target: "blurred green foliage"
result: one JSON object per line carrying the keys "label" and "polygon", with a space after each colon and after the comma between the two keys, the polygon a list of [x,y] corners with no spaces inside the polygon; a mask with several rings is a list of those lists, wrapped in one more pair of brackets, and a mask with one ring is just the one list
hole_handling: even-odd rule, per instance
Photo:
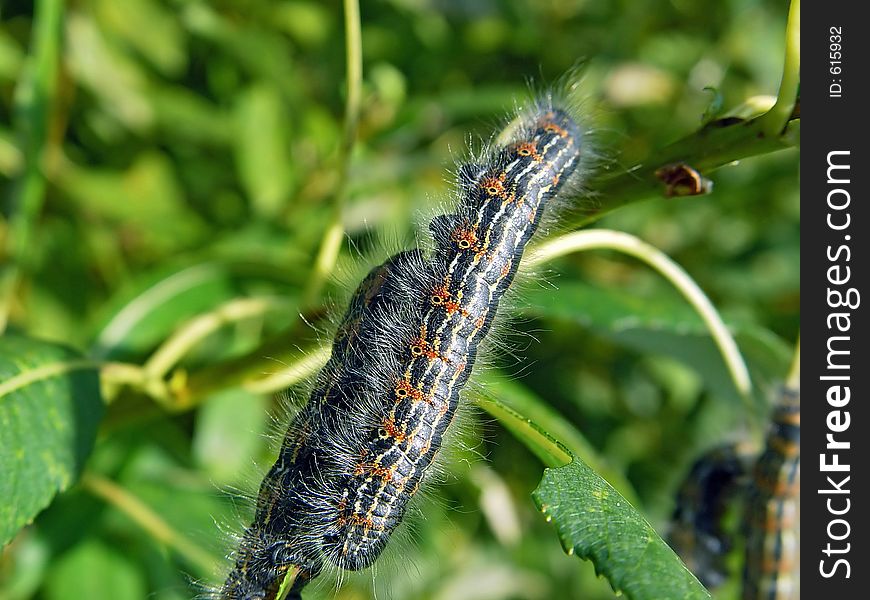
{"label": "blurred green foliage", "polygon": [[[296,317],[337,192],[345,83],[344,26],[340,2],[255,0],[81,0],[67,2],[56,42],[60,63],[46,103],[34,109],[22,97],[38,27],[32,1],[6,0],[0,7],[0,266],[21,265],[8,305],[9,329],[76,347],[94,358],[140,365],[189,319],[238,297],[279,296],[286,306],[217,329],[183,355],[179,368],[165,374],[169,390],[202,369],[252,354],[276,365],[287,357],[263,350],[274,336],[288,349],[312,344],[319,335]],[[343,223],[347,236],[334,277],[320,302],[336,307],[376,259],[413,240],[419,225],[450,196],[448,171],[474,136],[489,137],[519,100],[581,63],[600,170],[617,173],[699,127],[715,101],[727,112],[757,94],[776,95],[782,68],[787,2],[748,0],[702,3],[685,0],[380,0],[361,5],[364,77],[358,140],[350,161]],[[661,532],[672,506],[673,489],[693,458],[714,442],[758,433],[763,406],[748,411],[724,378],[715,353],[676,293],[651,271],[609,254],[588,253],[561,259],[516,304],[517,321],[508,337],[524,359],[495,355],[491,362],[555,409],[587,437],[608,467],[628,477],[647,517]],[[199,553],[185,552],[148,533],[124,511],[83,485],[63,494],[5,549],[0,564],[0,598],[187,598],[195,592],[189,581],[219,582],[222,565],[201,558],[224,555],[249,514],[227,490],[254,491],[259,481],[252,462],[267,466],[273,447],[262,434],[276,430],[266,414],[282,414],[282,400],[225,384],[190,410],[167,410],[135,389],[114,389],[88,471],[114,482],[156,513]],[[451,462],[448,483],[432,490],[404,543],[390,552],[376,574],[353,576],[337,593],[328,583],[312,589],[311,597],[473,599],[610,598],[613,593],[589,566],[567,557],[528,497],[541,477],[541,463],[510,434],[474,414],[466,420],[467,449]],[[785,372],[799,317],[799,205],[796,151],[783,151],[719,169],[712,195],[639,202],[607,216],[599,224],[636,234],[674,257],[698,282],[734,327],[762,397]],[[15,247],[12,232],[23,189],[34,171],[46,186],[25,247]],[[608,201],[593,194],[576,200],[590,211]],[[303,307],[314,321],[323,314],[319,307]],[[34,140],[42,145],[35,164],[31,153]]]}

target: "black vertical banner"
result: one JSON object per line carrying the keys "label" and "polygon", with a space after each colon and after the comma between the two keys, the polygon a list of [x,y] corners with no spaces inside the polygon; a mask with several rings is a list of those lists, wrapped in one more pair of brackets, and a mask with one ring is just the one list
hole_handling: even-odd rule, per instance
{"label": "black vertical banner", "polygon": [[845,0],[815,1],[803,4],[801,96],[802,130],[801,176],[802,384],[801,586],[803,598],[866,598],[870,575],[866,560],[870,533],[866,527],[867,495],[870,478],[867,465],[870,448],[870,417],[867,410],[870,363],[867,340],[870,333],[864,304],[870,300],[866,283],[870,260],[865,241],[870,225],[867,208],[870,171],[868,163],[870,92],[867,82],[868,38],[867,21],[860,15],[865,3]]}

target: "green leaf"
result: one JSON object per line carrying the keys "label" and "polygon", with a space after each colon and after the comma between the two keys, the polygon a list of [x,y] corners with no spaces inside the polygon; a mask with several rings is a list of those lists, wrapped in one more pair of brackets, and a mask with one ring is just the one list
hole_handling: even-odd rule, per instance
{"label": "green leaf", "polygon": [[170,334],[179,323],[218,304],[233,295],[229,275],[223,265],[215,263],[202,263],[179,268],[162,269],[143,277],[121,293],[112,305],[96,336],[93,353],[100,358],[111,358],[135,356],[152,347]]}
{"label": "green leaf", "polygon": [[99,421],[103,413],[98,377],[93,365],[66,348],[23,337],[8,335],[0,338],[0,449],[0,524],[0,543],[5,544],[22,527],[28,523],[47,506],[58,492],[67,489],[76,478],[93,446]]}
{"label": "green leaf", "polygon": [[172,252],[180,249],[194,247],[206,230],[204,222],[188,205],[169,157],[159,152],[145,152],[137,156],[135,161],[125,170],[86,167],[70,162],[58,173],[57,184],[66,192],[78,211],[93,215],[130,235],[137,248]]}
{"label": "green leaf", "polygon": [[148,130],[152,125],[154,118],[153,110],[148,97],[149,82],[146,70],[118,47],[116,41],[110,36],[106,36],[96,22],[80,11],[74,11],[68,16],[65,23],[67,42],[65,46],[65,62],[77,85],[91,92],[99,102],[100,109],[131,130],[138,131]]}
{"label": "green leaf", "polygon": [[79,545],[61,559],[50,574],[47,581],[45,599],[50,600],[57,600],[73,598],[87,598],[91,600],[137,600],[147,596],[144,574],[133,561],[126,557],[120,549],[113,549],[98,541],[94,540]]}
{"label": "green leaf", "polygon": [[710,598],[709,594],[638,511],[611,486],[581,461],[576,459],[564,467],[546,469],[542,481],[532,495],[539,509],[556,528],[560,540],[567,553],[592,561],[597,572],[607,578],[614,590],[636,600],[682,599],[687,600]]}
{"label": "green leaf", "polygon": [[159,3],[148,0],[126,0],[122,3],[111,0],[100,0],[96,3],[95,11],[100,23],[115,36],[146,59],[164,75],[175,76],[181,73],[186,66],[185,41],[184,32],[174,14]]}
{"label": "green leaf", "polygon": [[579,456],[631,498],[636,498],[636,493],[631,484],[622,473],[612,467],[576,427],[528,388],[503,376],[499,377],[489,371],[478,377],[486,396],[475,399],[479,405],[497,419],[507,428],[548,466],[562,466],[574,456]]}
{"label": "green leaf", "polygon": [[289,129],[285,116],[286,109],[282,104],[278,90],[270,86],[260,85],[245,91],[240,97],[236,110],[237,141],[236,148],[236,160],[241,180],[257,213],[265,217],[274,217],[284,206],[291,186],[292,164],[285,139]]}
{"label": "green leaf", "polygon": [[[528,290],[529,313],[538,316],[576,322],[622,345],[641,352],[670,356],[692,368],[701,375],[707,387],[721,398],[740,402],[740,395],[735,387],[722,357],[701,318],[678,297],[663,294],[638,296],[623,291],[603,289],[579,282],[565,282],[557,292],[543,288]],[[784,376],[789,364],[790,350],[787,344],[773,333],[757,325],[726,321],[750,369],[757,391],[760,383],[766,383]]]}
{"label": "green leaf", "polygon": [[196,416],[196,426],[192,443],[193,456],[217,484],[233,483],[241,477],[248,475],[251,463],[251,457],[259,455],[265,444],[268,425],[268,400],[265,396],[253,394],[239,389],[231,389],[219,393],[205,401]]}

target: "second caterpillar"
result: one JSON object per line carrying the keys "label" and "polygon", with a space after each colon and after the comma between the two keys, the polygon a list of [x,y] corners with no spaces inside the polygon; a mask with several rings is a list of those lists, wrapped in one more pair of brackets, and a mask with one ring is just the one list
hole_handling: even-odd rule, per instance
{"label": "second caterpillar", "polygon": [[299,598],[300,590],[324,569],[360,570],[371,565],[383,551],[436,457],[457,410],[461,391],[470,377],[480,345],[491,328],[499,303],[512,283],[524,251],[548,205],[580,170],[583,136],[578,125],[567,112],[546,99],[521,112],[507,142],[494,145],[477,160],[459,167],[456,212],[435,217],[429,226],[436,245],[430,257],[418,250],[399,253],[372,271],[356,291],[336,335],[330,361],[320,373],[308,403],[291,423],[277,460],[260,487],[254,520],[245,532],[234,556],[234,566],[220,592],[221,599],[270,600],[275,598],[286,574],[295,567],[298,576],[289,597]]}

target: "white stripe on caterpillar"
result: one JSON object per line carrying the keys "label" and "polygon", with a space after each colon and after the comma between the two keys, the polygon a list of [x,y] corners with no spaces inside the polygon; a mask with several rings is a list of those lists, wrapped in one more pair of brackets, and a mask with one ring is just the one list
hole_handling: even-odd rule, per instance
{"label": "white stripe on caterpillar", "polygon": [[245,533],[220,596],[229,599],[274,599],[286,573],[293,567],[299,571],[290,597],[299,597],[300,589],[326,566],[355,571],[370,566],[382,552],[429,469],[454,418],[462,390],[471,374],[480,344],[490,329],[500,301],[512,283],[524,250],[539,225],[543,211],[579,167],[583,134],[570,115],[547,100],[523,111],[507,142],[493,146],[479,161],[459,167],[459,201],[453,213],[434,218],[429,227],[437,245],[429,258],[418,250],[399,253],[372,271],[356,291],[334,341],[332,357],[321,373],[308,404],[291,424],[276,462],[261,484],[254,521]]}

